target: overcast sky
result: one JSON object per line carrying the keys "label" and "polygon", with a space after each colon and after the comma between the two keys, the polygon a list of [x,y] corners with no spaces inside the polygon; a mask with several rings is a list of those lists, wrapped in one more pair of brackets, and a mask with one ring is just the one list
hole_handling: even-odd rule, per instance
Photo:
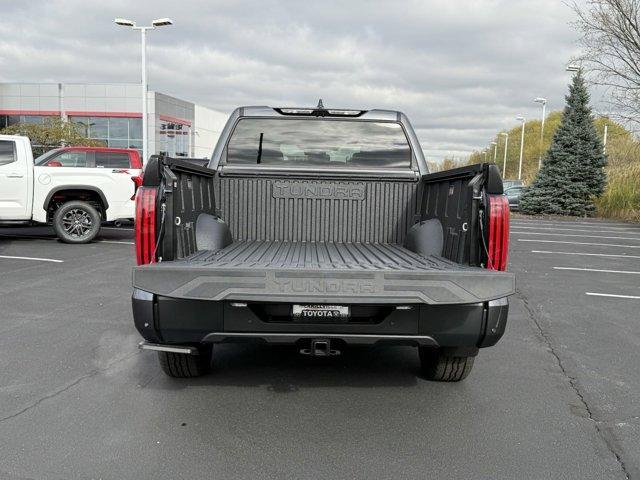
{"label": "overcast sky", "polygon": [[257,0],[252,2],[206,0],[158,1],[137,0],[100,2],[85,0],[19,2],[0,0],[0,82],[140,82],[139,33],[114,25],[114,17],[130,18],[142,23],[161,17],[171,17],[175,24],[149,33],[149,88],[227,112],[240,105],[307,106],[322,98],[327,107],[399,109],[407,113],[418,133],[428,159],[437,161],[446,156],[461,156],[486,145],[497,130],[514,125],[517,114],[539,119],[540,109],[531,99],[540,95],[548,98],[551,109],[561,108],[569,76],[563,69],[576,50],[577,34],[571,26],[573,12],[560,0],[296,1]]}

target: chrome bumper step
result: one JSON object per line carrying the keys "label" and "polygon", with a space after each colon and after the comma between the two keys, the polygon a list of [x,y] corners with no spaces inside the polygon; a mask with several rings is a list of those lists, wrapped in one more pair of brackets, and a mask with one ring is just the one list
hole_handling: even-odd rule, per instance
{"label": "chrome bumper step", "polygon": [[171,345],[167,345],[152,343],[143,341],[138,344],[138,348],[142,350],[161,351],[163,352],[178,353],[193,355],[197,355],[199,353],[197,348],[190,346]]}

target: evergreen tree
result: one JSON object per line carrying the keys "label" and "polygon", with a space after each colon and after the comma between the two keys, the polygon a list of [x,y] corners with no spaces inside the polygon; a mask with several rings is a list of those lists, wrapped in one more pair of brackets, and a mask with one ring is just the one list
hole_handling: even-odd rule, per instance
{"label": "evergreen tree", "polygon": [[579,216],[591,215],[595,212],[594,199],[603,193],[606,183],[606,176],[603,168],[606,164],[606,157],[603,152],[603,145],[597,133],[589,105],[589,95],[582,76],[579,71],[574,77],[570,86],[561,123],[555,132],[551,145],[543,160],[543,164],[530,188],[523,193],[519,206],[522,213],[537,214],[557,214]]}

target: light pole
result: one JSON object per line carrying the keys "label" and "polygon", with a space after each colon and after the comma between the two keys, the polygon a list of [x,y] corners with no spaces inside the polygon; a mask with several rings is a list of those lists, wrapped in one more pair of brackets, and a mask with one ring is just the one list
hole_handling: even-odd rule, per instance
{"label": "light pole", "polygon": [[493,141],[492,140],[491,145],[495,146],[494,147],[494,156],[493,160],[494,164],[496,163],[497,151],[497,146],[498,146],[497,142]]}
{"label": "light pole", "polygon": [[540,103],[542,106],[541,130],[540,138],[539,157],[539,163],[538,167],[540,170],[542,163],[543,144],[544,134],[545,116],[547,99],[539,97],[533,100],[536,103]]}
{"label": "light pole", "polygon": [[146,163],[148,159],[148,112],[147,89],[146,49],[146,36],[147,30],[152,30],[158,27],[164,26],[168,26],[173,24],[172,20],[168,18],[161,18],[152,21],[150,26],[138,26],[134,21],[117,17],[114,21],[117,25],[130,27],[134,30],[139,30],[141,33],[141,39],[142,75],[141,79],[142,97],[142,123],[143,137],[142,141],[143,145],[143,163]]}
{"label": "light pole", "polygon": [[509,134],[506,132],[501,132],[500,135],[505,136],[504,155],[503,166],[502,175],[503,179],[506,178],[505,174],[506,168],[507,154],[508,140]]}
{"label": "light pole", "polygon": [[523,157],[524,140],[525,126],[526,120],[523,116],[519,116],[515,119],[522,122],[521,141],[520,152],[519,165],[518,176],[518,180],[521,180],[522,171]]}
{"label": "light pole", "polygon": [[608,136],[608,128],[609,114],[605,112],[601,112],[593,110],[593,114],[594,116],[594,120],[598,117],[604,120],[603,137],[603,154],[606,154],[606,148]]}

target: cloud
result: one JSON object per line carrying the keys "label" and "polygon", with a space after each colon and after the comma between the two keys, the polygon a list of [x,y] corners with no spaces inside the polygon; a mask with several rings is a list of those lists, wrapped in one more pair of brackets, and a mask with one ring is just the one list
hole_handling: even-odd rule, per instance
{"label": "cloud", "polygon": [[495,131],[512,126],[516,114],[538,119],[540,111],[532,99],[538,96],[548,97],[551,108],[561,108],[568,78],[563,68],[575,51],[576,34],[569,25],[573,12],[559,0],[510,0],[336,1],[310,2],[269,0],[248,2],[220,1],[132,1],[88,2],[79,0],[14,2],[1,0],[0,81],[69,82],[139,82],[139,38],[136,32],[113,25],[113,17],[127,17],[143,22],[168,15],[176,24],[149,33],[149,75],[151,88],[228,112],[238,105],[263,104],[278,106],[314,105],[321,96],[327,106],[401,109],[410,116],[430,161],[449,155],[462,156],[487,145]]}

